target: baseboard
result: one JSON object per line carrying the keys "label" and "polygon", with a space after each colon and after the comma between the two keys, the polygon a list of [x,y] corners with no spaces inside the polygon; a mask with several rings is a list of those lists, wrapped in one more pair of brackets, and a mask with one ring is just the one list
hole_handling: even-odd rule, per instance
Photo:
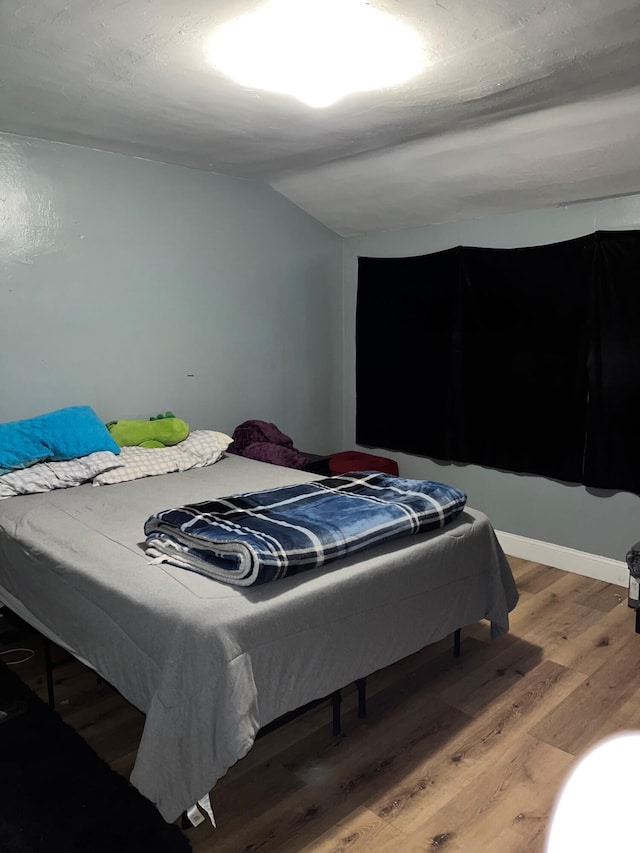
{"label": "baseboard", "polygon": [[625,562],[606,557],[583,552],[559,545],[496,530],[498,539],[505,553],[511,556],[536,562],[624,587],[628,587],[629,572]]}

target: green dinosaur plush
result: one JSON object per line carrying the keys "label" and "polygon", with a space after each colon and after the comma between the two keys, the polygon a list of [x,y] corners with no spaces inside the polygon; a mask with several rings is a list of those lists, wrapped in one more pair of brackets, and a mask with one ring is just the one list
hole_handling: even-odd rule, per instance
{"label": "green dinosaur plush", "polygon": [[189,424],[168,412],[163,415],[157,415],[148,420],[121,420],[108,423],[107,427],[114,439],[120,447],[131,446],[138,446],[150,448],[155,448],[175,445],[187,438],[190,431]]}

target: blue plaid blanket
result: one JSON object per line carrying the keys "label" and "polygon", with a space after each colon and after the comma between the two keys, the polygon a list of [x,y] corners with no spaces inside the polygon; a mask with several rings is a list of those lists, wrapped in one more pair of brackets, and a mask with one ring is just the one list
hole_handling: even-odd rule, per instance
{"label": "blue plaid blanket", "polygon": [[455,519],[466,505],[466,493],[439,482],[401,478],[371,471],[359,471],[305,483],[240,494],[161,511],[151,516],[145,523],[145,552],[151,557],[234,585],[247,586],[269,582],[304,570],[311,569],[390,540],[439,528]]}

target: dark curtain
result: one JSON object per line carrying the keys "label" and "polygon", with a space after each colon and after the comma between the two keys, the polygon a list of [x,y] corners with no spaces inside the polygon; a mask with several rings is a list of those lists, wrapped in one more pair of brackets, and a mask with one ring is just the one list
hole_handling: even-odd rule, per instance
{"label": "dark curtain", "polygon": [[359,258],[356,337],[357,440],[360,444],[414,453],[441,460],[471,463],[609,489],[626,489],[640,493],[640,458],[634,438],[640,407],[640,232],[602,232],[555,244],[507,250],[463,247],[420,257],[393,259]]}
{"label": "dark curtain", "polygon": [[592,345],[589,363],[589,394],[586,451],[583,482],[590,486],[608,489],[620,489],[640,493],[640,232],[599,232],[595,235],[598,251],[591,334]]}
{"label": "dark curtain", "polygon": [[587,320],[590,274],[594,259],[594,241],[574,240],[541,247],[504,250],[473,248],[463,249],[464,281],[461,336],[464,355],[463,381],[460,391],[464,400],[464,441],[455,460],[540,475],[579,483],[582,470],[587,407]]}
{"label": "dark curtain", "polygon": [[455,449],[452,445],[451,424],[456,422],[457,388],[459,381],[459,332],[460,248],[424,256],[394,259],[360,258],[356,329],[356,439],[359,444],[434,456],[439,459],[451,459]]}

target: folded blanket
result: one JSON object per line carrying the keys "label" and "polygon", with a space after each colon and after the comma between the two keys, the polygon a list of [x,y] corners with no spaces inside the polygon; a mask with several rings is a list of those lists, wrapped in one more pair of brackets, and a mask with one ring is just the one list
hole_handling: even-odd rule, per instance
{"label": "folded blanket", "polygon": [[305,483],[241,494],[165,510],[152,515],[145,523],[145,552],[151,557],[237,586],[248,586],[267,582],[330,562],[389,540],[442,527],[457,517],[466,504],[466,493],[439,482],[406,479],[372,471],[360,471]]}

